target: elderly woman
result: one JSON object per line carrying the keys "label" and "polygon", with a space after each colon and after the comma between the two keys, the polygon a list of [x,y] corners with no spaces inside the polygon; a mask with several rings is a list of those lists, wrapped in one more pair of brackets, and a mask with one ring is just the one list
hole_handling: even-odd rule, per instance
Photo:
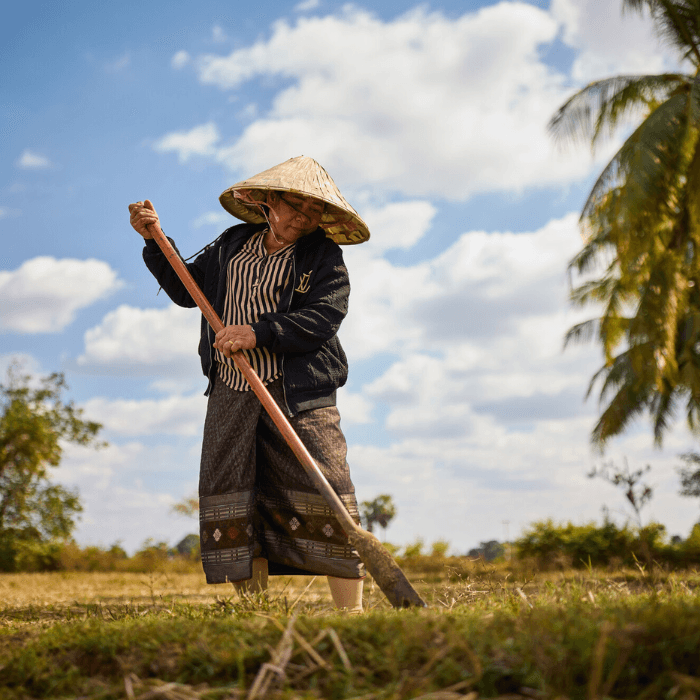
{"label": "elderly woman", "polygon": [[[199,350],[203,370],[209,381],[199,482],[201,558],[208,583],[234,582],[239,592],[266,590],[268,574],[326,574],[335,606],[355,612],[362,611],[363,565],[329,507],[313,485],[230,357],[240,349],[246,356],[353,517],[359,521],[354,489],[346,460],[347,450],[336,405],[336,390],[347,381],[347,360],[336,334],[348,308],[349,280],[339,244],[361,243],[370,237],[366,225],[342,196],[327,172],[312,158],[297,157],[232,186],[219,197],[224,209],[245,222],[228,229],[186,266],[226,326],[216,336],[203,318]],[[132,226],[145,240],[144,261],[170,298],[179,306],[192,307],[196,304],[174,272],[147,229],[159,219],[150,201],[129,204]]]}

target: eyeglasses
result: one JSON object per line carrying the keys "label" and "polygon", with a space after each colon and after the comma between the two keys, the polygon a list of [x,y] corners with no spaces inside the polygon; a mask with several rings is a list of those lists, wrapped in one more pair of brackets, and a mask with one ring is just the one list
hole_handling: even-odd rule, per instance
{"label": "eyeglasses", "polygon": [[313,218],[317,216],[321,216],[323,213],[326,205],[318,200],[309,198],[311,201],[313,207],[308,213],[301,210],[287,199],[279,192],[279,199],[286,205],[297,213],[307,218]]}

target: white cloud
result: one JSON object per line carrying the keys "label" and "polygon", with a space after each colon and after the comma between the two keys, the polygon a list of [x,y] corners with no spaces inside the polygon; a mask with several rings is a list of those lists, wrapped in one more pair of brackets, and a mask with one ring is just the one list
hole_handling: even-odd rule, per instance
{"label": "white cloud", "polygon": [[27,261],[14,271],[0,271],[0,294],[4,301],[0,308],[0,330],[24,333],[59,332],[72,322],[77,311],[90,305],[122,286],[116,273],[107,263],[97,260],[56,259],[51,257],[38,257]]}
{"label": "white cloud", "polygon": [[644,16],[630,12],[623,15],[621,3],[612,3],[607,0],[552,0],[550,11],[555,19],[564,26],[563,41],[578,51],[571,72],[572,78],[580,85],[614,75],[627,74],[652,74],[678,69],[677,58],[663,49],[653,31],[653,25],[646,12]]}
{"label": "white cloud", "polygon": [[46,169],[52,167],[52,163],[46,156],[29,149],[25,149],[16,163],[17,166],[23,169]]}
{"label": "white cloud", "polygon": [[0,355],[0,383],[5,383],[5,378],[11,366],[19,368],[21,374],[27,374],[31,376],[36,377],[42,374],[41,366],[37,359],[31,355],[26,353],[8,353]]}
{"label": "white cloud", "polygon": [[99,451],[69,445],[60,466],[54,473],[56,481],[68,486],[78,487],[84,510],[75,534],[79,543],[108,545],[120,540],[127,551],[135,551],[148,537],[174,544],[189,532],[198,532],[196,520],[188,521],[172,515],[171,508],[174,503],[196,489],[198,457],[184,453],[172,440],[168,443],[150,446],[140,442],[114,443]]}
{"label": "white cloud", "polygon": [[160,152],[176,152],[180,161],[185,162],[195,155],[200,156],[214,155],[216,151],[214,147],[220,138],[218,129],[214,123],[209,123],[198,126],[186,132],[174,132],[167,134],[154,143],[153,149]]}
{"label": "white cloud", "polygon": [[212,40],[216,43],[220,43],[226,41],[228,38],[226,33],[221,26],[215,25],[212,29]]}
{"label": "white cloud", "polygon": [[366,11],[346,8],[343,14],[299,19],[295,24],[275,23],[271,37],[225,56],[204,55],[197,60],[201,82],[236,91],[248,80],[278,75],[286,79],[269,112],[249,125],[235,143],[216,146],[214,157],[238,172],[257,172],[281,160],[280,154],[314,156],[336,179],[351,188],[372,187],[415,197],[435,196],[461,200],[479,192],[523,189],[530,186],[553,185],[583,177],[591,168],[590,159],[557,153],[544,127],[568,94],[564,79],[539,59],[539,48],[555,40],[558,23],[546,12],[526,3],[502,2],[453,19],[421,8],[386,23]]}
{"label": "white cloud", "polygon": [[318,8],[321,4],[320,0],[304,0],[296,5],[295,4],[294,10],[297,12],[305,12],[313,10]]}
{"label": "white cloud", "polygon": [[[386,352],[386,371],[356,393],[371,402],[385,446],[375,445],[372,431],[365,433],[367,444],[352,440],[348,457],[360,500],[382,493],[395,494],[399,515],[386,534],[390,541],[405,543],[421,537],[428,542],[445,537],[461,553],[483,540],[505,538],[503,520],[508,520],[510,537],[517,537],[524,526],[544,517],[581,522],[600,518],[600,506],[605,503],[624,513],[624,497],[602,483],[585,477],[599,457],[590,450],[589,437],[597,416],[596,398],[583,402],[588,380],[603,361],[595,344],[561,350],[565,330],[582,317],[567,306],[566,262],[581,246],[575,213],[530,232],[519,233],[474,231],[463,234],[449,248],[432,259],[413,266],[399,267],[373,255],[372,244],[346,251],[352,286],[351,311],[340,332],[351,363]],[[657,489],[655,515],[673,531],[686,535],[696,516],[693,506],[677,499],[676,456],[693,442],[681,423],[668,438],[664,452],[653,451],[651,435],[640,424],[610,445],[606,457],[639,465],[650,463],[664,480]]]}
{"label": "white cloud", "polygon": [[[352,431],[349,460],[360,501],[386,492],[395,496],[399,514],[387,533],[388,540],[403,544],[420,536],[428,542],[444,537],[461,553],[485,539],[504,539],[504,519],[513,538],[532,521],[545,517],[578,522],[599,518],[602,503],[624,512],[624,498],[602,482],[585,478],[597,459],[587,444],[596,415],[595,401],[582,401],[587,381],[600,362],[594,345],[560,351],[564,331],[578,318],[566,305],[565,262],[581,247],[576,215],[572,214],[527,233],[467,231],[441,254],[413,266],[400,266],[378,257],[389,245],[345,248],[352,282],[351,312],[341,332],[352,365],[381,351],[388,358],[385,372],[364,386],[341,390],[337,398],[343,422]],[[168,505],[193,489],[205,401],[198,395],[183,395],[173,372],[151,387],[174,395],[143,401],[92,399],[84,408],[116,435],[169,433],[172,444],[153,446],[137,443],[115,447],[106,461],[69,461],[75,483],[90,487],[86,518],[78,534],[82,541],[125,539],[136,547],[148,534],[175,542],[178,536],[168,530]],[[135,366],[156,363],[168,368],[188,357],[195,365],[199,314],[173,306],[163,310],[117,309],[86,337],[86,359],[109,364],[124,358]],[[676,498],[675,455],[688,448],[688,433],[680,426],[670,435],[665,453],[653,452],[648,431],[634,430],[613,444],[607,456],[620,461],[624,454],[633,466],[651,463],[660,481],[652,510],[673,531],[686,535],[696,516],[696,504]],[[394,218],[408,223],[410,212],[423,213],[416,237],[429,225],[433,212],[409,202],[404,210],[392,208]],[[374,242],[397,241],[390,216],[375,215]],[[166,486],[144,488],[141,474],[157,474]],[[382,445],[372,444],[377,430],[382,436]],[[148,533],[135,525],[149,521]],[[116,509],[113,498],[124,500]]]}
{"label": "white cloud", "polygon": [[[590,416],[566,421],[541,421],[531,430],[507,430],[493,422],[482,420],[469,434],[453,437],[419,435],[417,439],[406,438],[387,447],[351,444],[348,458],[360,500],[374,498],[379,492],[395,495],[398,514],[387,533],[388,541],[406,543],[421,537],[428,543],[440,538],[449,540],[457,551],[463,553],[481,541],[505,538],[507,520],[509,536],[515,538],[534,521],[549,517],[557,521],[581,523],[600,519],[603,504],[610,506],[614,519],[621,523],[629,513],[622,493],[601,481],[586,478],[593,465],[601,462],[590,453],[587,442],[592,421]],[[679,463],[674,451],[654,452],[647,437],[644,450],[622,440],[611,448],[608,457],[620,464],[625,455],[633,466],[653,465],[649,480],[656,486],[652,505],[644,515],[645,521],[654,516],[666,524],[671,534],[687,535],[697,516],[697,503],[677,496],[679,486],[674,467]],[[684,445],[690,441],[686,432]]]}
{"label": "white cloud", "polygon": [[338,391],[337,400],[338,408],[342,418],[343,423],[362,424],[367,424],[371,422],[372,403],[366,397],[359,393],[350,392],[346,388],[342,388]]}
{"label": "white cloud", "polygon": [[372,248],[375,255],[380,251],[391,249],[409,249],[422,238],[429,229],[437,210],[429,201],[413,201],[411,202],[398,202],[386,205],[380,208],[369,207],[363,208],[362,216],[367,224],[372,236]]}
{"label": "white cloud", "polygon": [[80,366],[131,367],[143,366],[161,370],[165,374],[175,366],[184,365],[194,370],[200,360],[197,352],[201,316],[197,310],[170,305],[163,309],[140,309],[126,305],[122,305],[106,315],[100,324],[85,333],[85,353],[77,359]]}
{"label": "white cloud", "polygon": [[[434,259],[411,266],[396,266],[375,255],[373,240],[381,244],[383,229],[377,226],[368,245],[344,250],[352,286],[349,315],[341,331],[343,340],[353,357],[364,358],[379,352],[407,352],[417,349],[435,350],[449,343],[480,346],[487,342],[502,344],[521,325],[533,324],[540,317],[548,317],[560,327],[567,321],[557,317],[565,310],[567,293],[565,275],[566,264],[580,246],[576,214],[571,214],[562,219],[552,221],[534,233],[520,233],[475,231],[463,234],[454,244]],[[546,329],[540,328],[535,338],[545,337]],[[489,347],[481,352],[487,357],[495,350]],[[497,352],[496,358],[501,359],[502,352]]]}
{"label": "white cloud", "polygon": [[222,226],[229,224],[237,223],[238,220],[232,219],[231,215],[223,211],[218,211],[214,212],[207,212],[195,219],[192,225],[196,228],[200,228],[204,226]]}
{"label": "white cloud", "polygon": [[83,404],[86,416],[102,424],[107,431],[118,434],[133,436],[163,434],[186,435],[190,436],[199,434],[203,426],[207,400],[200,391],[190,396],[172,395],[165,398],[156,400],[145,399],[141,400],[94,398]]}
{"label": "white cloud", "polygon": [[174,69],[178,70],[182,68],[189,63],[191,59],[190,55],[187,51],[181,50],[174,54],[171,60],[171,65]]}

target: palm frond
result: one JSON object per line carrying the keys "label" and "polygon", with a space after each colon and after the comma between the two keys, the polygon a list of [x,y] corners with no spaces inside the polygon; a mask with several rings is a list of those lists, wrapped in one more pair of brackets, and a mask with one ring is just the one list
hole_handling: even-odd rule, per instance
{"label": "palm frond", "polygon": [[574,306],[584,306],[591,303],[602,302],[608,301],[614,293],[619,280],[611,275],[604,275],[603,277],[595,280],[590,280],[576,287],[571,289],[569,299]]}
{"label": "palm frond", "polygon": [[640,222],[647,220],[658,221],[659,215],[668,204],[670,184],[678,170],[678,161],[688,135],[687,96],[680,94],[670,98],[650,114],[625,142],[598,178],[584,206],[581,218],[590,220],[590,225],[596,228],[603,222],[611,226],[638,223],[629,219],[632,215]]}
{"label": "palm frond", "polygon": [[[696,246],[700,246],[700,149],[696,143],[687,170],[687,184],[685,190],[688,215],[688,225],[690,237],[694,240]],[[697,76],[692,85],[688,107],[689,115],[689,123],[696,125],[700,124],[700,83]]]}
{"label": "palm frond", "polygon": [[689,77],[682,74],[669,73],[658,75],[638,75],[618,76],[593,82],[572,96],[552,117],[547,128],[556,141],[561,143],[567,141],[590,141],[593,147],[601,137],[612,134],[625,118],[630,117],[635,110],[642,114],[651,110],[688,84]]}
{"label": "palm frond", "polygon": [[657,446],[661,446],[664,434],[668,431],[671,422],[675,417],[676,410],[677,396],[670,385],[666,384],[663,390],[654,394],[649,407],[652,417],[654,437],[654,441]]}
{"label": "palm frond", "polygon": [[571,343],[581,343],[588,342],[595,336],[599,321],[598,319],[591,319],[572,326],[566,333],[564,340],[564,349]]}
{"label": "palm frond", "polygon": [[[648,277],[640,292],[639,303],[635,316],[630,322],[628,338],[631,345],[637,345],[639,340],[645,343],[651,341],[655,350],[653,362],[658,377],[664,376],[669,377],[677,373],[676,344],[679,316],[684,310],[687,297],[687,289],[681,269],[681,259],[676,251],[665,251],[663,255],[657,257]],[[648,358],[643,359],[648,363]]]}
{"label": "palm frond", "polygon": [[606,362],[612,361],[614,353],[629,334],[630,319],[621,315],[618,306],[617,299],[613,299],[609,305],[600,321],[599,328],[599,339],[602,345]]}
{"label": "palm frond", "polygon": [[622,5],[622,13],[624,14],[629,11],[634,12],[642,13],[643,11],[653,0],[623,0]]}
{"label": "palm frond", "polygon": [[698,31],[700,16],[700,3],[696,0],[683,0],[679,1],[665,0],[623,0],[622,14],[628,11],[644,14],[647,9],[654,26],[655,33],[665,44],[676,49],[683,58],[689,58],[696,66],[700,64],[700,35]]}
{"label": "palm frond", "polygon": [[697,0],[654,0],[648,4],[656,33],[665,44],[676,49],[683,59],[689,59],[696,67],[700,67],[700,41],[699,24],[700,14]]}
{"label": "palm frond", "polygon": [[586,396],[589,396],[592,392],[594,386],[602,377],[602,385],[599,394],[599,404],[604,404],[609,395],[617,391],[626,384],[633,384],[635,380],[635,375],[632,369],[632,364],[630,358],[630,352],[629,349],[618,355],[596,372],[591,380]]}
{"label": "palm frond", "polygon": [[604,265],[603,275],[612,275],[616,265],[615,246],[608,240],[607,231],[599,231],[589,237],[582,250],[577,253],[568,263],[567,268],[570,286],[573,286],[573,272],[582,275],[591,272]]}
{"label": "palm frond", "polygon": [[633,383],[624,383],[602,413],[591,434],[591,440],[594,446],[601,450],[610,438],[623,432],[631,420],[643,413],[647,409],[648,399],[648,393],[646,387]]}

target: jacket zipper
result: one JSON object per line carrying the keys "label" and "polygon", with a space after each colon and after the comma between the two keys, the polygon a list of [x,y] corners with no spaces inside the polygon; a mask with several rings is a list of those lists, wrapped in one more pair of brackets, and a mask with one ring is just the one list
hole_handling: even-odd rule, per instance
{"label": "jacket zipper", "polygon": [[[289,313],[291,306],[295,287],[294,283],[296,280],[296,255],[292,254],[292,272],[291,276],[292,288],[286,312]],[[290,418],[294,415],[291,411],[288,404],[284,376],[284,354],[282,354],[280,365],[282,377],[282,386],[285,405],[287,412]],[[295,249],[294,253],[296,253]]]}

